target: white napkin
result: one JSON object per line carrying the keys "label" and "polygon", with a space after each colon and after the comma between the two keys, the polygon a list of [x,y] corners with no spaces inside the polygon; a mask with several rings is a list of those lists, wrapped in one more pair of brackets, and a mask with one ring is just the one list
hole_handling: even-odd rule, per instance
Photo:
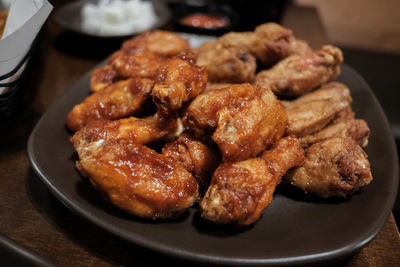
{"label": "white napkin", "polygon": [[[0,41],[0,76],[8,73],[14,69],[23,59],[28,52],[33,41],[53,8],[49,2],[45,0],[15,0],[11,4],[2,39]],[[0,81],[2,83],[7,81],[7,79]],[[0,87],[0,94],[2,91]]]}

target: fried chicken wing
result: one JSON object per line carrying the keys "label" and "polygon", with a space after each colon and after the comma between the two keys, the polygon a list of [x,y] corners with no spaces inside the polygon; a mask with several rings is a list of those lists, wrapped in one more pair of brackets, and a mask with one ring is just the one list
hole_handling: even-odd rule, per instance
{"label": "fried chicken wing", "polygon": [[300,55],[292,55],[279,62],[270,69],[259,72],[256,76],[255,83],[256,84],[262,87],[271,89],[276,94],[279,96],[299,96],[316,88],[323,84],[336,78],[340,73],[340,65],[343,61],[342,51],[338,48],[331,45],[324,45],[321,50],[302,56]]}
{"label": "fried chicken wing", "polygon": [[330,83],[311,93],[306,94],[292,101],[281,101],[286,108],[289,122],[287,134],[293,134],[299,137],[315,133],[322,129],[326,126],[342,112],[350,107],[351,98],[349,89],[344,84],[333,82],[335,83]]}
{"label": "fried chicken wing", "polygon": [[66,123],[68,128],[73,131],[77,131],[90,122],[95,120],[108,119],[118,119],[129,115],[133,113],[138,112],[142,109],[143,103],[147,101],[150,97],[150,93],[154,83],[153,80],[142,78],[131,78],[131,79],[119,81],[111,85],[105,89],[99,91],[89,96],[81,103],[75,106],[68,115]]}
{"label": "fried chicken wing", "polygon": [[195,60],[195,54],[184,54],[179,57],[174,57],[168,60],[166,64],[159,69],[155,79],[156,81],[152,93],[153,101],[163,113],[167,114],[171,111],[175,111],[182,107],[182,104],[194,98],[201,93],[202,93],[206,86],[207,82],[207,73],[204,67],[200,67],[194,64]]}
{"label": "fried chicken wing", "polygon": [[142,145],[127,141],[111,142],[100,140],[76,147],[79,156],[79,160],[76,164],[77,168],[83,175],[88,177],[96,189],[113,204],[126,211],[140,217],[156,219],[157,218],[170,218],[180,213],[192,205],[198,198],[198,186],[196,181],[191,174],[187,171],[178,163]]}
{"label": "fried chicken wing", "polygon": [[200,66],[205,66],[207,69],[208,77],[210,82],[224,82],[237,83],[250,82],[254,80],[257,65],[256,64],[256,58],[244,50],[234,47],[225,48],[222,44],[216,41],[217,42],[207,42],[200,46],[196,51],[198,54],[196,64]]}
{"label": "fried chicken wing", "polygon": [[370,183],[372,179],[369,162],[366,154],[363,149],[352,140],[348,138],[333,137],[311,145],[306,151],[306,158],[303,165],[292,170],[285,176],[285,180],[307,193],[314,194],[324,198],[331,197],[346,197],[357,191],[362,187]]}
{"label": "fried chicken wing", "polygon": [[166,62],[168,58],[164,56],[159,55],[156,53],[149,50],[137,49],[138,50],[131,49],[133,50],[119,50],[111,55],[109,58],[109,65],[116,71],[119,76],[124,78],[137,77],[142,77],[151,78],[155,76],[159,67],[160,67]]}
{"label": "fried chicken wing", "polygon": [[291,30],[285,28],[278,24],[274,23],[266,23],[256,27],[254,33],[255,37],[250,49],[251,53],[256,56],[257,60],[264,66],[271,66],[292,54],[303,54],[305,50],[304,48],[308,47],[311,50],[305,42],[301,42],[302,46],[293,44],[298,44],[299,41],[294,37]]}
{"label": "fried chicken wing", "polygon": [[332,123],[325,128],[316,133],[299,138],[300,142],[303,147],[307,147],[315,143],[323,141],[330,138],[335,137],[349,138],[356,142],[359,146],[366,147],[368,144],[368,139],[370,130],[367,124],[364,120],[358,119],[337,119]]}
{"label": "fried chicken wing", "polygon": [[217,127],[218,119],[218,111],[224,107],[239,101],[252,99],[256,92],[254,88],[250,84],[247,83],[243,84],[233,84],[230,86],[223,88],[219,88],[197,96],[191,103],[185,111],[184,120],[185,129],[191,132],[198,138],[202,136],[206,133],[210,133]]}
{"label": "fried chicken wing", "polygon": [[160,139],[168,140],[179,135],[182,131],[181,120],[175,116],[164,117],[157,113],[155,115],[144,118],[139,118],[131,117],[123,119],[111,121],[109,120],[99,120],[90,123],[74,134],[71,140],[75,147],[81,146],[88,143],[100,140],[111,141],[118,141],[126,139],[139,144],[147,144]]}
{"label": "fried chicken wing", "polygon": [[121,49],[125,51],[141,49],[146,49],[159,55],[169,57],[177,55],[182,52],[189,51],[191,48],[188,41],[177,34],[171,32],[159,30],[155,30],[153,31],[147,31],[142,33],[138,36],[124,42]]}
{"label": "fried chicken wing", "polygon": [[91,75],[90,84],[90,85],[92,92],[96,92],[101,90],[107,87],[118,80],[118,76],[116,71],[111,67],[111,66],[107,65],[93,71]]}
{"label": "fried chicken wing", "polygon": [[286,112],[271,90],[266,90],[261,98],[257,97],[250,100],[246,100],[236,103],[228,105],[218,111],[218,122],[217,127],[212,136],[212,138],[220,148],[224,161],[236,161],[256,156],[284,135],[287,124],[287,116]]}
{"label": "fried chicken wing", "polygon": [[206,66],[210,82],[229,82],[236,83],[253,82],[258,61],[263,66],[269,67],[284,58],[292,54],[303,55],[313,52],[306,42],[297,39],[293,36],[291,31],[275,23],[267,23],[257,27],[254,32],[232,32],[225,34],[216,41],[205,43],[196,50],[199,54],[197,65]]}
{"label": "fried chicken wing", "polygon": [[280,182],[281,178],[289,168],[302,164],[304,157],[304,153],[298,141],[295,137],[287,137],[277,141],[271,149],[263,153],[261,157],[257,158],[251,158],[243,161],[235,162],[223,162],[214,173],[210,186],[200,204],[201,214],[203,218],[218,223],[223,224],[234,223],[240,225],[248,225],[258,220],[265,208],[269,205],[272,200],[274,191],[276,187]]}
{"label": "fried chicken wing", "polygon": [[204,144],[192,138],[187,134],[183,134],[177,138],[177,139],[166,144],[161,153],[179,163],[194,176],[199,185],[199,190],[202,195],[205,192],[210,184],[211,177],[214,171],[218,166],[221,160],[219,155],[214,151]]}
{"label": "fried chicken wing", "polygon": [[109,57],[109,63],[119,76],[127,78],[132,77],[145,77],[150,78],[155,76],[158,68],[165,63],[167,59],[180,53],[188,51],[191,49],[188,41],[176,34],[169,32],[156,30],[154,31],[147,31],[131,39],[124,42],[120,50],[119,50]]}

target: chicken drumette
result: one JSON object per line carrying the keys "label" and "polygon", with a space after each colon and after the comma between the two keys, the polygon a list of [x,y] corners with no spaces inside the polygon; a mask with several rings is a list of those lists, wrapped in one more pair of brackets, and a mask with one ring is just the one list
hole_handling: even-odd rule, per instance
{"label": "chicken drumette", "polygon": [[116,206],[134,215],[146,218],[170,218],[180,213],[192,205],[198,198],[198,186],[196,181],[190,173],[178,163],[173,160],[158,153],[142,145],[126,140],[122,140],[119,142],[109,142],[102,140],[75,147],[79,156],[76,166],[83,175],[87,176],[96,189],[107,199]]}
{"label": "chicken drumette", "polygon": [[366,154],[363,149],[350,138],[333,137],[314,144],[307,148],[305,161],[303,165],[292,170],[284,177],[286,181],[307,193],[314,194],[324,198],[331,197],[346,197],[357,191],[363,186],[369,184],[372,179],[369,162]]}
{"label": "chicken drumette", "polygon": [[265,151],[259,158],[251,158],[246,160],[235,162],[223,162],[214,173],[210,186],[200,204],[201,214],[205,219],[218,223],[224,224],[233,223],[241,225],[248,225],[256,221],[260,218],[262,211],[269,205],[272,200],[274,191],[276,187],[280,182],[282,176],[286,173],[288,169],[301,164],[304,159],[304,153],[298,141],[295,137],[286,137],[278,141],[269,151]]}

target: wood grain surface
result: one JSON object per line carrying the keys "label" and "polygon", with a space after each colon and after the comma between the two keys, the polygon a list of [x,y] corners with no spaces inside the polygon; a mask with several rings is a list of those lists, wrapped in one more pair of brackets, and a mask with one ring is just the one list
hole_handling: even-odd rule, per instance
{"label": "wood grain surface", "polygon": [[[22,107],[14,124],[0,133],[0,235],[5,236],[57,266],[158,266],[167,262],[176,265],[188,265],[188,262],[161,255],[126,242],[111,235],[96,226],[74,214],[53,196],[30,167],[26,146],[29,135],[36,122],[52,103],[75,81],[114,50],[118,49],[121,39],[102,42],[98,40],[86,40],[81,37],[62,31],[50,18],[42,31],[42,41],[34,58],[34,64],[23,90]],[[400,237],[392,214],[381,231],[374,240],[353,256],[327,265],[333,266],[398,266],[400,262]],[[296,35],[309,41],[313,47],[318,47],[326,41],[322,26],[319,22],[315,10],[291,8],[291,18],[284,17],[283,22],[286,26],[293,28]],[[307,23],[308,31],[303,31],[303,23]]]}

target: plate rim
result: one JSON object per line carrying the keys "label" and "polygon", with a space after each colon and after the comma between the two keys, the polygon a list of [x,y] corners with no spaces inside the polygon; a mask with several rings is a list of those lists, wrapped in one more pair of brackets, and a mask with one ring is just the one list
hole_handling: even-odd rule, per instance
{"label": "plate rim", "polygon": [[[206,263],[225,264],[245,266],[249,265],[276,266],[281,266],[297,264],[307,264],[331,261],[335,259],[339,259],[352,254],[356,252],[368,244],[380,232],[390,215],[393,208],[397,193],[399,183],[399,179],[393,179],[394,194],[390,195],[389,201],[386,204],[387,214],[378,218],[375,222],[377,227],[369,233],[364,233],[361,240],[355,241],[343,247],[333,250],[308,255],[278,258],[256,258],[252,259],[246,258],[238,258],[201,254],[182,249],[172,248],[170,246],[135,235],[137,238],[122,238],[130,242],[154,251],[167,255],[192,261],[196,261]],[[89,70],[70,86],[63,93],[45,112],[37,123],[29,136],[27,148],[28,152],[28,157],[31,165],[40,178],[50,190],[54,196],[74,213],[99,226],[104,230],[111,233],[117,237],[121,237],[121,233],[126,232],[106,222],[94,215],[89,211],[79,208],[47,178],[45,172],[41,169],[34,152],[33,145],[35,134],[44,120],[47,114],[57,107],[69,94],[71,88],[75,86],[79,81],[84,79],[92,72]],[[390,130],[390,125],[386,115],[380,103],[370,87],[361,75],[355,69],[344,63],[340,66],[350,71],[366,89],[373,99],[380,113],[383,114],[385,127]],[[393,136],[390,141],[390,149],[394,156],[395,163],[398,159]],[[395,164],[393,167],[393,176],[399,176],[399,166]],[[91,69],[95,69],[105,63],[103,61]]]}

